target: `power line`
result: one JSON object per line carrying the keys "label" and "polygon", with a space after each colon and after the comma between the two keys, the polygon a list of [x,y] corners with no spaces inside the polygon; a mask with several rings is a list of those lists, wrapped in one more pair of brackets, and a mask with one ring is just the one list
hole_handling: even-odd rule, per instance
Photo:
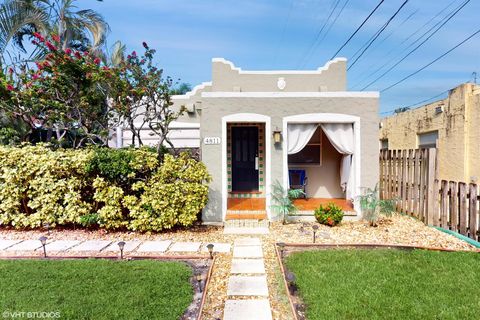
{"label": "power line", "polygon": [[324,22],[322,26],[315,36],[314,40],[303,56],[303,57],[301,60],[299,65],[304,65],[304,62],[305,58],[309,56],[311,51],[315,44],[318,40],[321,34],[325,28],[331,17],[338,6],[340,0],[333,0],[335,1],[332,9],[330,13]]}
{"label": "power line", "polygon": [[349,2],[351,0],[346,0],[336,16],[332,23],[331,23],[321,39],[320,40],[316,45],[314,51],[313,49],[312,54],[315,52],[316,48],[321,44],[328,34],[332,28],[335,24],[337,20],[342,13],[346,6]]}
{"label": "power line", "polygon": [[[384,57],[388,57],[407,41],[409,40],[439,16],[456,2],[459,0],[454,0],[450,3],[434,16],[431,18],[423,25],[403,40],[388,52]],[[394,57],[384,63],[378,68],[379,63],[372,67],[377,69],[366,76],[361,78],[357,84],[351,87],[354,88],[360,85],[360,83],[376,74],[393,61],[394,61]],[[396,56],[401,56],[405,52],[417,42],[439,23],[438,21],[434,26],[427,31],[410,44],[404,49]],[[440,20],[441,21],[444,19]]]}
{"label": "power line", "polygon": [[375,36],[363,50],[360,54],[348,68],[347,70],[350,70],[356,63],[359,60],[378,37],[387,27],[390,23],[396,16],[401,10],[409,1],[410,0],[405,0],[403,3],[397,10],[387,21],[377,33]]}
{"label": "power line", "polygon": [[369,14],[364,20],[361,24],[345,42],[330,59],[331,60],[333,60],[337,55],[351,40],[358,32],[370,18],[376,11],[381,5],[385,0],[381,0],[377,5]]}
{"label": "power line", "polygon": [[[424,102],[425,103],[435,99],[449,92],[452,89],[448,89],[434,96],[429,98],[407,106],[403,107],[408,109],[412,107],[422,104],[423,107]],[[398,108],[391,110],[379,113],[382,114],[387,114],[395,111]]]}
{"label": "power line", "polygon": [[295,0],[291,0],[287,17],[287,19],[283,27],[279,43],[277,47],[277,48],[274,61],[275,61],[275,65],[277,63],[279,51],[282,45],[283,45],[285,33],[290,21],[291,15],[293,8]]}
{"label": "power line", "polygon": [[449,21],[463,8],[471,1],[469,0],[465,2],[455,11],[439,26],[425,39],[418,45],[392,66],[379,76],[362,88],[361,91],[365,90],[367,88],[382,78],[387,74],[390,72],[408,57],[421,47],[424,44],[432,37]]}
{"label": "power line", "polygon": [[480,33],[480,29],[478,29],[478,30],[462,41],[458,44],[441,55],[432,61],[421,68],[405,77],[393,84],[381,90],[381,92],[384,92],[394,87],[404,81],[417,74],[430,66],[447,55],[451,52],[465,43],[475,36]]}

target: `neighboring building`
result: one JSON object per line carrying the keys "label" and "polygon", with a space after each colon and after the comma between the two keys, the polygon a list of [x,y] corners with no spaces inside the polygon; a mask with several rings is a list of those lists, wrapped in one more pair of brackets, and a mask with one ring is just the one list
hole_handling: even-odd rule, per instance
{"label": "neighboring building", "polygon": [[177,146],[184,141],[183,147],[200,146],[202,159],[213,178],[210,185],[209,202],[203,213],[203,222],[221,222],[227,219],[241,216],[276,219],[270,209],[272,184],[277,181],[287,188],[290,184],[305,188],[308,200],[301,200],[302,210],[312,214],[314,209],[319,203],[334,200],[359,218],[360,212],[356,202],[353,210],[351,200],[356,199],[363,187],[373,187],[378,181],[378,147],[374,142],[378,136],[378,112],[379,94],[375,92],[346,92],[346,59],[339,58],[329,62],[323,67],[313,71],[244,71],[223,59],[217,58],[212,60],[212,81],[201,84],[187,94],[173,97],[174,109],[183,107],[188,111],[174,124],[184,132],[174,132]]}
{"label": "neighboring building", "polygon": [[459,86],[449,92],[449,96],[445,99],[434,102],[427,105],[382,119],[380,126],[380,148],[393,150],[423,148],[430,148],[434,147],[438,149],[438,173],[440,179],[467,182],[480,182],[480,86],[470,83],[466,83]]}

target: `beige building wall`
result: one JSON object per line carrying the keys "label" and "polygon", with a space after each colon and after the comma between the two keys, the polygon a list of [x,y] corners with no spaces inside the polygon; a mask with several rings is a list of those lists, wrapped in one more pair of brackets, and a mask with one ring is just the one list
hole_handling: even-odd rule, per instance
{"label": "beige building wall", "polygon": [[[261,118],[247,121],[232,120],[232,122],[265,122],[266,137],[271,138],[273,130],[282,131],[282,136],[286,136],[285,118],[300,115],[335,114],[339,116],[352,116],[358,118],[359,178],[358,188],[374,187],[378,180],[378,147],[370,142],[377,140],[378,134],[378,92],[346,92],[346,59],[338,58],[327,63],[324,67],[310,71],[244,71],[223,59],[212,59],[212,82],[206,82],[196,87],[188,94],[173,97],[174,108],[182,108],[187,111],[177,121],[200,124],[200,145],[202,152],[202,159],[213,178],[209,186],[209,202],[203,212],[202,221],[216,222],[222,221],[225,202],[222,175],[227,176],[223,169],[223,147],[226,151],[224,137],[219,144],[205,144],[203,139],[207,137],[222,137],[226,127],[222,122],[224,118],[241,114],[255,115]],[[340,156],[329,143],[324,150],[324,159],[321,167],[308,168],[309,186],[307,192],[313,191],[315,197],[344,197],[339,180]],[[270,183],[287,181],[284,175],[284,144],[265,143],[265,148],[270,157],[270,165],[266,164],[265,174],[270,176]]]}
{"label": "beige building wall", "polygon": [[480,168],[478,164],[480,160],[480,87],[473,84],[468,83],[451,90],[447,98],[418,108],[381,119],[380,140],[388,139],[388,149],[393,150],[418,148],[418,135],[438,130],[438,142],[437,140],[439,179],[468,182],[480,182]]}

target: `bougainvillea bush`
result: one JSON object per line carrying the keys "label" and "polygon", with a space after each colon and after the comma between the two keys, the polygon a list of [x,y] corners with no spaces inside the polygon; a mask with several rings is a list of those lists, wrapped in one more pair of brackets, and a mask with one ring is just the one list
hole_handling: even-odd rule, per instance
{"label": "bougainvillea bush", "polygon": [[159,231],[177,226],[190,226],[196,221],[198,212],[206,205],[210,177],[203,163],[196,161],[185,154],[175,157],[167,154],[161,164],[158,160],[156,151],[148,148],[133,148],[117,150],[102,148],[66,149],[54,149],[42,144],[36,146],[26,145],[19,147],[10,147],[0,146],[0,226],[9,226],[17,228],[38,228],[47,223],[51,226],[81,226],[96,227],[114,230],[123,229],[143,231]]}
{"label": "bougainvillea bush", "polygon": [[6,116],[23,122],[29,129],[21,134],[20,141],[34,141],[33,134],[40,129],[48,132],[47,141],[55,141],[61,144],[69,141],[70,145],[63,145],[70,147],[77,147],[89,144],[107,144],[109,126],[118,121],[118,117],[114,110],[121,107],[113,97],[117,97],[123,88],[122,81],[118,70],[101,64],[101,59],[94,54],[87,51],[79,51],[69,48],[62,50],[59,45],[59,37],[54,35],[48,38],[36,32],[33,42],[37,49],[45,52],[45,57],[34,64],[26,64],[19,67],[9,67],[6,74],[2,73],[0,89],[0,111]]}

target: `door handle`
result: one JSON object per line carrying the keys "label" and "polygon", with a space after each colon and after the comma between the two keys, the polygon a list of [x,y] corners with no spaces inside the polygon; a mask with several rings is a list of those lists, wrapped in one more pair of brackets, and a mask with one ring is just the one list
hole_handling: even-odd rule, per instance
{"label": "door handle", "polygon": [[257,155],[255,158],[255,170],[257,170],[258,172],[259,168],[259,159]]}

